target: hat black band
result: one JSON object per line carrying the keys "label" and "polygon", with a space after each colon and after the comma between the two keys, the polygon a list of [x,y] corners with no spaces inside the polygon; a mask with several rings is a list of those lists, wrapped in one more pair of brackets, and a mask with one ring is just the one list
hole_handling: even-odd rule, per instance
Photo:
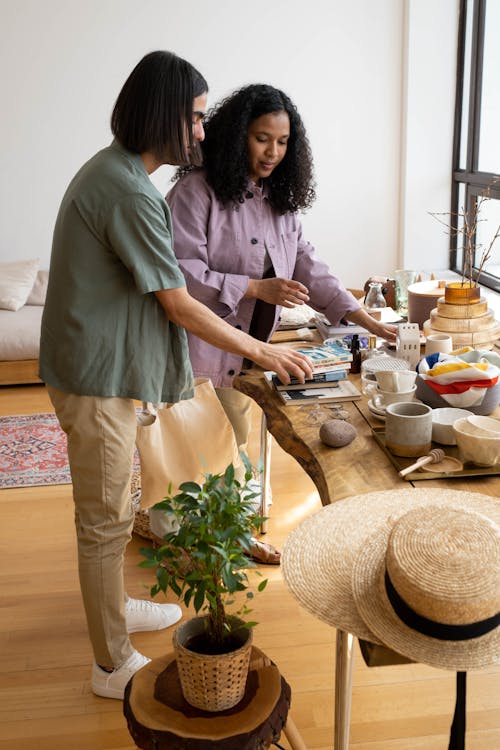
{"label": "hat black band", "polygon": [[[450,625],[433,621],[415,612],[400,596],[393,585],[389,575],[386,569],[385,574],[385,589],[393,610],[402,622],[412,629],[422,634],[439,640],[458,641],[466,640],[481,636],[491,631],[500,624],[500,613],[481,621],[464,625]],[[457,672],[456,701],[454,716],[450,732],[450,738],[448,750],[465,750],[466,702],[466,672]]]}
{"label": "hat black band", "polygon": [[385,576],[385,587],[389,600],[394,611],[402,622],[412,629],[420,633],[440,640],[457,641],[472,639],[483,635],[491,631],[500,624],[500,612],[489,618],[465,625],[455,625],[445,624],[433,621],[415,612],[400,596],[394,587],[386,569]]}

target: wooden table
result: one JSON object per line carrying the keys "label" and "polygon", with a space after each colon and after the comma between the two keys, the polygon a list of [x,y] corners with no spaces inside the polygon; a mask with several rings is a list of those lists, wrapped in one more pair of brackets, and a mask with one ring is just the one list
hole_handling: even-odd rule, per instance
{"label": "wooden table", "polygon": [[[308,417],[310,411],[316,405],[300,406],[285,406],[277,395],[267,384],[261,371],[256,368],[241,373],[234,381],[235,388],[255,400],[263,412],[267,429],[281,447],[298,462],[315,483],[323,506],[342,498],[367,492],[402,487],[422,485],[417,481],[408,481],[399,477],[397,471],[388,457],[373,438],[371,427],[379,427],[383,423],[372,415],[367,406],[367,399],[364,395],[360,400],[341,404],[349,413],[349,422],[357,429],[357,437],[351,444],[336,450],[326,446],[319,440],[319,424],[310,424]],[[483,476],[446,479],[425,480],[427,487],[445,487],[482,493],[500,497],[500,476]],[[360,375],[350,375],[349,379],[361,390]],[[500,408],[494,415],[500,416]]]}
{"label": "wooden table", "polygon": [[[481,493],[500,498],[500,476],[462,477],[442,479],[425,479],[425,485],[420,481],[408,481],[400,477],[392,462],[373,437],[371,426],[381,426],[381,422],[373,417],[367,406],[367,398],[363,396],[359,401],[345,402],[341,405],[349,412],[349,422],[357,429],[357,437],[352,443],[339,449],[333,449],[324,445],[319,438],[319,424],[311,424],[308,413],[317,405],[311,405],[306,408],[299,406],[285,406],[277,395],[267,384],[261,371],[256,368],[240,374],[234,381],[234,387],[257,402],[263,411],[262,428],[262,455],[269,457],[270,451],[266,428],[284,450],[297,460],[316,485],[323,506],[344,498],[373,491],[420,485],[431,488],[444,487]],[[348,750],[349,741],[350,710],[354,635],[337,629],[336,645],[334,750]],[[360,375],[349,375],[351,381],[361,390]],[[269,469],[268,464],[265,471],[268,483]],[[499,416],[500,409],[494,415]]]}

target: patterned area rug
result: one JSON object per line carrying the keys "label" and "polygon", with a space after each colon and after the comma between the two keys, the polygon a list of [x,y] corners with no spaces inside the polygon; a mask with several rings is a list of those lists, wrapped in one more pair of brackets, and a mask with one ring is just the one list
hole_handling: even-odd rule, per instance
{"label": "patterned area rug", "polygon": [[[0,489],[47,485],[70,484],[71,480],[66,451],[66,436],[59,426],[56,416],[52,413],[43,414],[4,416],[0,418]],[[135,469],[139,466],[137,453],[135,459]]]}

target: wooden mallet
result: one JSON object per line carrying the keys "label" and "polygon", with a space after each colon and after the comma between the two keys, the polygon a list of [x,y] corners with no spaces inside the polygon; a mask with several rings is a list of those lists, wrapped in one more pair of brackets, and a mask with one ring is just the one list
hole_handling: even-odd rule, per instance
{"label": "wooden mallet", "polygon": [[403,477],[409,473],[425,465],[432,463],[436,463],[440,462],[444,459],[445,455],[444,450],[437,448],[432,450],[425,456],[421,457],[414,463],[406,468],[399,471],[399,475]]}

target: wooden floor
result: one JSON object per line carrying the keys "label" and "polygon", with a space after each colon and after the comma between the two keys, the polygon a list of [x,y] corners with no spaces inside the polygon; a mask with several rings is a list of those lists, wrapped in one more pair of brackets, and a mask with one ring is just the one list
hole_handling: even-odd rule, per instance
{"label": "wooden floor", "polygon": [[[97,698],[90,690],[91,653],[78,586],[70,486],[0,490],[0,750],[132,750],[136,747],[130,738],[119,701]],[[356,750],[445,750],[454,701],[454,674],[419,665],[366,668],[357,649],[355,660],[350,747]],[[285,588],[279,568],[263,567],[269,580],[267,590],[255,599],[255,643],[277,664],[292,688],[292,715],[309,750],[333,749],[333,684],[335,631],[302,610]],[[311,481],[294,461],[273,444],[272,481],[274,499],[267,538],[278,546],[301,519],[321,508]],[[467,750],[498,750],[500,746],[500,668],[469,676]],[[0,415],[51,411],[43,386],[25,386],[16,388],[0,388]],[[126,557],[126,576],[129,595],[146,598],[151,575],[137,566],[142,541],[134,537]],[[152,658],[170,650],[172,632],[133,634],[134,646]],[[257,455],[258,419],[256,412],[251,457]],[[289,747],[284,737],[280,744]]]}

